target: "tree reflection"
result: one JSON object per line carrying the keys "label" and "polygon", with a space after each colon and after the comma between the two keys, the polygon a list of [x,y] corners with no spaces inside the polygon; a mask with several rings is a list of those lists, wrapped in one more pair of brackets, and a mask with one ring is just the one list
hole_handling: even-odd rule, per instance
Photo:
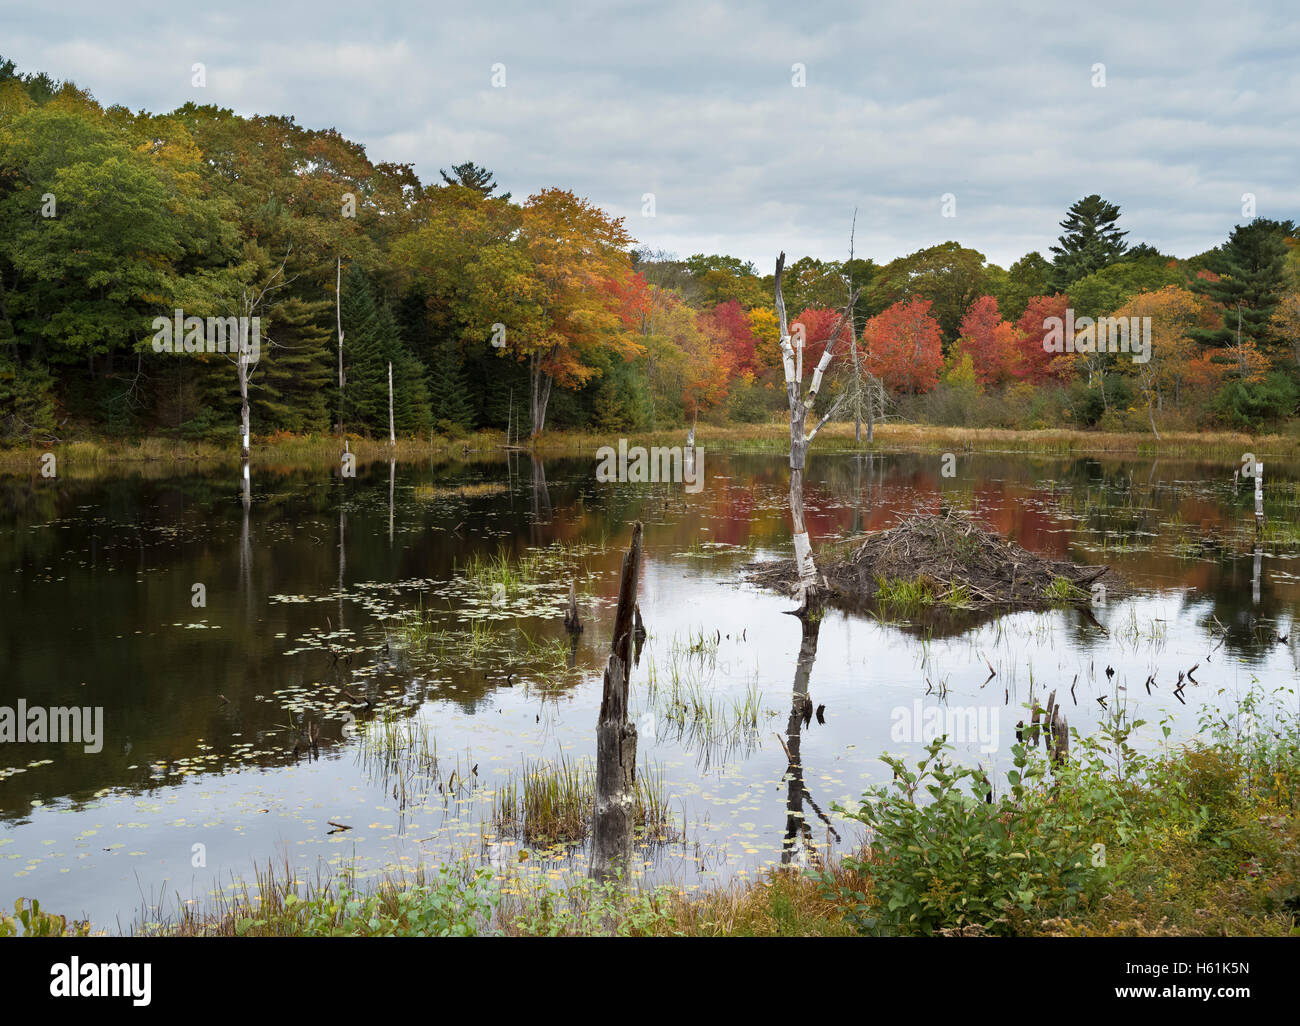
{"label": "tree reflection", "polygon": [[804,810],[805,799],[812,812],[827,826],[827,848],[832,838],[839,843],[839,835],[822,809],[816,803],[806,785],[801,751],[802,731],[812,723],[814,707],[809,691],[810,676],[816,655],[821,616],[801,616],[802,640],[794,678],[791,710],[783,744],[788,762],[785,776],[787,783],[787,818],[781,858],[782,865],[822,865],[825,859],[819,851]]}

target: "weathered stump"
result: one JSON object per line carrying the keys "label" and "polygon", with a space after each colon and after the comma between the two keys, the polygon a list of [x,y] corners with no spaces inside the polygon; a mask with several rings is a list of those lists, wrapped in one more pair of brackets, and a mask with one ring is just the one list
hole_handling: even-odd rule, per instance
{"label": "weathered stump", "polygon": [[569,590],[569,598],[568,607],[564,616],[564,626],[569,633],[575,635],[581,633],[583,629],[576,600],[576,589],[575,584],[571,579]]}
{"label": "weathered stump", "polygon": [[591,876],[602,882],[617,877],[624,871],[632,851],[635,810],[635,779],[637,732],[628,715],[629,693],[637,586],[642,544],[642,524],[638,521],[635,525],[630,546],[624,558],[610,654],[604,677],[602,699],[597,726],[596,789],[593,817]]}

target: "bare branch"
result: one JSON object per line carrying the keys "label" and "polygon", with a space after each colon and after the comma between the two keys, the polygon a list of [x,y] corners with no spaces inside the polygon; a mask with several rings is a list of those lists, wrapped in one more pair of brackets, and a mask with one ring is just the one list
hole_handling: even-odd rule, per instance
{"label": "bare branch", "polygon": [[815,371],[812,383],[808,394],[805,400],[805,404],[811,404],[819,391],[823,374],[833,358],[835,347],[841,329],[848,319],[861,291],[856,289],[850,297],[844,311],[837,320],[827,342],[821,358]]}
{"label": "bare branch", "polygon": [[835,400],[830,409],[822,418],[812,432],[807,435],[806,441],[810,443],[825,424],[837,414],[847,397],[847,393],[841,395]]}

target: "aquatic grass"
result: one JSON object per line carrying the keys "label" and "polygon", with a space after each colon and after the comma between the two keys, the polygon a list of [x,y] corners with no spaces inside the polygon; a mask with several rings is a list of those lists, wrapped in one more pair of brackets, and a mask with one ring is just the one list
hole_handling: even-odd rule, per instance
{"label": "aquatic grass", "polygon": [[464,484],[442,485],[420,484],[413,489],[413,496],[420,501],[435,501],[453,498],[476,498],[504,494],[509,491],[508,485],[501,482],[473,482]]}
{"label": "aquatic grass", "polygon": [[1066,577],[1059,576],[1054,578],[1043,590],[1043,597],[1052,603],[1065,604],[1076,604],[1090,600],[1090,595],[1077,585]]}
{"label": "aquatic grass", "polygon": [[406,610],[393,617],[386,618],[383,624],[386,641],[390,650],[395,639],[398,646],[414,653],[425,650],[435,633],[430,617],[430,612],[424,608],[424,593],[420,593],[415,608]]}
{"label": "aquatic grass", "polygon": [[[595,769],[588,761],[573,763],[562,755],[556,762],[524,761],[519,772],[512,772],[495,790],[489,819],[497,835],[520,838],[526,844],[538,846],[570,845],[582,842],[590,833],[595,797]],[[645,765],[636,774],[633,818],[637,835],[647,840],[662,842],[674,841],[679,835],[671,820],[662,769]]]}
{"label": "aquatic grass", "polygon": [[429,869],[420,866],[408,873],[390,874],[372,889],[362,890],[352,866],[333,877],[318,874],[314,880],[299,880],[299,873],[286,857],[282,865],[255,866],[253,886],[237,880],[231,892],[219,891],[206,908],[190,903],[180,903],[179,914],[169,919],[151,917],[138,920],[131,932],[137,935],[177,937],[211,937],[472,936],[490,932],[499,896],[491,871],[462,860]]}
{"label": "aquatic grass", "polygon": [[875,600],[879,605],[902,611],[919,609],[932,606],[936,600],[933,583],[927,578],[922,577],[907,579],[876,577],[875,581],[876,587]]}

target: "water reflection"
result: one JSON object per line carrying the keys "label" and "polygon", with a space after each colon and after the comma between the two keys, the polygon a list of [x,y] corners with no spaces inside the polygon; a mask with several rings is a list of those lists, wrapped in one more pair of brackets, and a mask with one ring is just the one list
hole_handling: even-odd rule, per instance
{"label": "water reflection", "polygon": [[[649,632],[634,639],[633,718],[664,711],[647,697],[650,672],[668,677],[673,649],[709,637],[717,668],[702,683],[720,721],[751,687],[760,695],[757,727],[733,733],[682,719],[641,738],[687,840],[676,854],[656,853],[648,877],[704,882],[825,853],[823,827],[852,839],[830,808],[878,779],[891,709],[926,696],[924,679],[946,680],[950,701],[997,702],[1006,740],[1031,693],[1066,695],[1079,678],[1069,722],[1085,732],[1101,721],[1106,664],[1149,722],[1171,716],[1177,738],[1195,732],[1198,705],[1252,686],[1296,686],[1297,543],[1283,529],[1298,519],[1295,471],[1275,465],[1265,494],[1270,531],[1255,539],[1252,500],[1231,488],[1232,467],[1207,463],[959,454],[957,477],[943,478],[939,456],[816,453],[808,467],[805,510],[815,544],[890,526],[905,512],[959,507],[1043,556],[1112,566],[1135,593],[1093,609],[896,623],[833,611],[796,641],[787,601],[741,584],[745,562],[789,555],[786,460],[708,450],[706,487],[597,485],[592,461],[487,454],[471,462],[360,466],[357,477],[255,464],[234,498],[229,473],[174,475],[152,468],[113,478],[0,479],[0,629],[5,674],[1,704],[102,705],[107,743],[99,756],[56,745],[0,745],[0,903],[33,894],[66,912],[104,919],[134,908],[142,886],[205,889],[288,847],[303,867],[355,858],[374,868],[435,859],[479,842],[485,796],[521,760],[589,756],[621,555],[633,519],[646,522],[646,554],[638,606]],[[358,736],[390,717],[426,725],[441,758],[479,767],[476,789],[423,806],[410,789],[367,778],[358,760]],[[465,577],[467,562],[503,554],[513,567],[535,557],[538,569],[499,611]],[[394,645],[396,616],[419,607],[428,614],[431,635],[423,652]],[[1147,697],[1142,683],[1154,670],[1162,683],[1200,662],[1184,708],[1162,687]],[[587,629],[571,639],[560,622],[570,579],[577,581]],[[188,852],[200,840],[214,853],[206,876],[191,870]],[[206,584],[206,607],[191,605],[194,583]],[[817,700],[808,708],[813,659],[817,659]],[[355,827],[330,836],[327,817]]]}

